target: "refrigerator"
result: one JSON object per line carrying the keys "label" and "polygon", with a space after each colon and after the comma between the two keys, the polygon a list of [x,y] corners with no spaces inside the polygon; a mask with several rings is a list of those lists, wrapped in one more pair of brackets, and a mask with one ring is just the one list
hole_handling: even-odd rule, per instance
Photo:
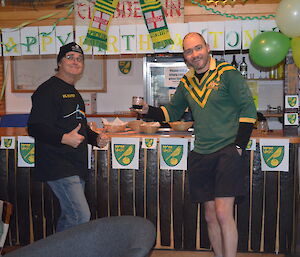
{"label": "refrigerator", "polygon": [[175,91],[178,84],[183,75],[188,71],[188,69],[184,61],[182,54],[148,54],[143,58],[144,94],[144,98],[148,104],[157,107],[167,104],[170,100]]}

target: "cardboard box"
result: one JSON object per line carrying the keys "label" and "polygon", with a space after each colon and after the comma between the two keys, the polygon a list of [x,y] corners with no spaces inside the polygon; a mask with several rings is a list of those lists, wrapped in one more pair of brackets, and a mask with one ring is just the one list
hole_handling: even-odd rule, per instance
{"label": "cardboard box", "polygon": [[85,110],[86,114],[92,114],[97,112],[97,93],[83,93],[85,94],[81,94],[85,104]]}

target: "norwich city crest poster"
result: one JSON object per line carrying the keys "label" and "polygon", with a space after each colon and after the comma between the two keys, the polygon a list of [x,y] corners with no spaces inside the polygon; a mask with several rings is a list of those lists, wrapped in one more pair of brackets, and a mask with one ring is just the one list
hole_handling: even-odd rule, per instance
{"label": "norwich city crest poster", "polygon": [[34,140],[32,137],[26,136],[19,136],[18,139],[18,167],[34,167],[34,149],[35,151],[34,144]]}
{"label": "norwich city crest poster", "polygon": [[263,171],[288,171],[289,165],[288,167],[289,161],[289,143],[288,139],[260,139],[261,162],[261,166]]}
{"label": "norwich city crest poster", "polygon": [[182,138],[161,138],[160,141],[160,168],[163,169],[187,170],[187,157],[188,139]]}
{"label": "norwich city crest poster", "polygon": [[112,165],[114,169],[138,169],[139,153],[139,138],[112,138]]}

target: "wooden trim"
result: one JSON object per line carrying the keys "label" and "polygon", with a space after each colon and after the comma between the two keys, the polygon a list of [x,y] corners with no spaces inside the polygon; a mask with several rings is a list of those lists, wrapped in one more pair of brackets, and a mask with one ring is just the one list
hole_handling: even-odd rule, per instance
{"label": "wooden trim", "polygon": [[[2,55],[0,58],[0,95],[1,93],[3,88],[4,76],[4,58]],[[0,112],[5,112],[6,108],[5,110],[5,97],[4,95],[3,99],[0,100]]]}

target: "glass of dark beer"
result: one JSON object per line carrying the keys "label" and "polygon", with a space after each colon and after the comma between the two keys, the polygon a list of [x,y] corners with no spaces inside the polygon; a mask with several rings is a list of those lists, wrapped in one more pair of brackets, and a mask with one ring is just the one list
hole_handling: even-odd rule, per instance
{"label": "glass of dark beer", "polygon": [[143,107],[144,100],[143,97],[135,96],[133,96],[132,99],[132,109],[139,110],[141,110]]}

